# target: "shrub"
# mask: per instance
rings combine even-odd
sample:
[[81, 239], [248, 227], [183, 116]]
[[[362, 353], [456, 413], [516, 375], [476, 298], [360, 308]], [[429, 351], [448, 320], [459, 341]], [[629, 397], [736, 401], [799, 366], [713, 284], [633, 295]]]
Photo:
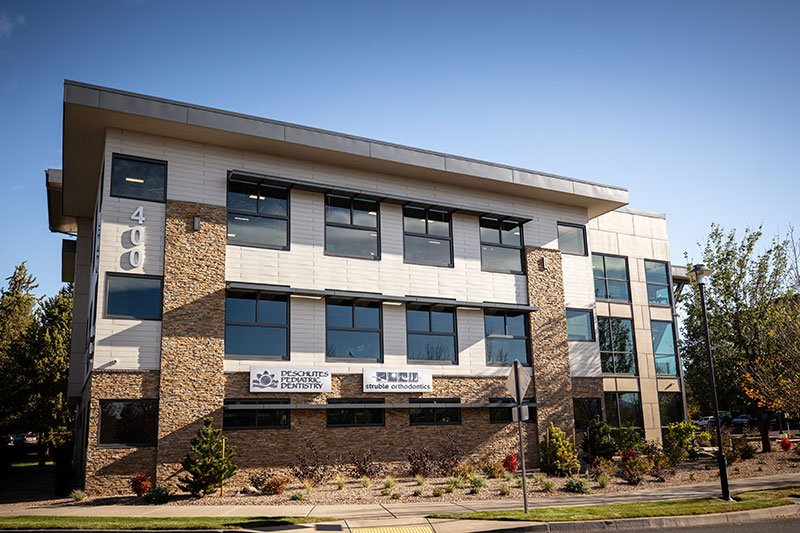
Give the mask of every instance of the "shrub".
[[669, 424], [664, 439], [664, 451], [668, 458], [671, 465], [674, 466], [686, 460], [693, 447], [693, 445], [698, 428], [689, 422], [675, 422]]
[[780, 446], [782, 450], [787, 452], [789, 451], [793, 448], [793, 444], [791, 440], [787, 437], [783, 437], [780, 441]]
[[412, 493], [412, 495], [416, 497], [420, 497], [422, 494], [422, 490], [420, 489], [415, 489]]
[[746, 438], [735, 438], [730, 440], [730, 445], [723, 447], [724, 454], [729, 464], [733, 464], [741, 460], [752, 459], [757, 454], [757, 449], [754, 445], [749, 443]]
[[312, 443], [308, 443], [304, 445], [305, 454], [297, 456], [297, 462], [291, 466], [292, 475], [299, 480], [304, 481], [308, 481], [314, 485], [321, 483], [330, 476], [331, 470], [327, 460]]
[[306, 494], [310, 494], [314, 487], [314, 485], [311, 481], [307, 480], [303, 480], [303, 484]]
[[617, 444], [612, 436], [612, 431], [610, 426], [598, 416], [590, 421], [585, 435], [581, 444], [582, 450], [586, 455], [590, 461], [599, 458], [611, 459], [618, 451]]
[[83, 501], [87, 496], [85, 492], [83, 490], [79, 489], [75, 489], [70, 492], [69, 496], [72, 500], [77, 501]]
[[502, 463], [495, 461], [488, 461], [481, 464], [480, 468], [483, 473], [490, 479], [495, 479], [501, 477], [506, 470]]
[[707, 447], [711, 445], [712, 440], [712, 436], [710, 432], [704, 431], [700, 431], [695, 434], [695, 441], [697, 445], [703, 447]]
[[519, 454], [516, 452], [509, 454], [505, 457], [503, 461], [503, 465], [507, 472], [512, 473], [516, 472], [519, 466], [520, 461], [519, 460]]
[[344, 489], [346, 485], [346, 481], [343, 477], [339, 476], [335, 477], [335, 482], [338, 490], [342, 490]]
[[510, 488], [508, 484], [504, 482], [500, 484], [499, 489], [499, 495], [504, 496], [508, 496], [510, 493]]
[[435, 461], [437, 473], [443, 475], [450, 475], [452, 470], [462, 462], [463, 454], [455, 439], [448, 436], [446, 444], [440, 447], [440, 452]]
[[392, 499], [396, 500], [401, 498], [402, 495], [398, 492], [394, 492], [396, 493], [391, 494], [391, 499]]
[[475, 473], [475, 467], [472, 465], [467, 463], [463, 463], [453, 467], [450, 472], [450, 475], [467, 480], [471, 478]]
[[[440, 488], [435, 488], [434, 490], [433, 488], [432, 495], [435, 497], [442, 497], [445, 492], [446, 491]], [[448, 491], [451, 492], [452, 492], [452, 490]]]
[[514, 479], [514, 474], [509, 471], [507, 471], [502, 475], [503, 479], [507, 482], [512, 482]]
[[601, 474], [596, 477], [596, 480], [600, 488], [603, 489], [607, 488], [610, 484], [610, 479], [607, 475], [603, 474]]
[[474, 488], [483, 488], [487, 486], [487, 482], [485, 477], [478, 475], [474, 475], [470, 480], [470, 485]]
[[621, 478], [631, 485], [638, 485], [643, 480], [644, 476], [650, 473], [653, 465], [650, 459], [633, 451], [629, 451], [623, 458], [621, 469]]
[[295, 501], [302, 501], [306, 499], [306, 495], [304, 492], [300, 491], [296, 491], [290, 495], [290, 500]]
[[380, 494], [383, 496], [390, 496], [392, 491], [391, 492], [391, 488], [386, 487], [382, 489], [381, 490]]
[[[544, 474], [536, 474], [533, 479], [536, 484], [541, 487], [544, 492], [552, 492], [555, 487], [555, 483]], [[520, 478], [520, 487], [522, 481]]]
[[566, 475], [576, 474], [580, 468], [580, 464], [572, 442], [567, 437], [565, 432], [551, 423], [546, 435], [540, 444], [542, 469], [551, 474]]
[[600, 457], [596, 457], [588, 471], [591, 478], [598, 479], [602, 475], [611, 478], [616, 475], [617, 465], [613, 460]]
[[448, 484], [452, 484], [455, 488], [463, 488], [464, 485], [466, 481], [464, 477], [456, 476], [451, 478]]
[[663, 482], [672, 472], [671, 468], [672, 464], [669, 458], [663, 453], [652, 455], [650, 455], [650, 461], [652, 462], [652, 466], [650, 474], [659, 481]]
[[167, 503], [171, 499], [172, 493], [168, 490], [164, 488], [156, 486], [154, 487], [148, 492], [143, 496], [144, 501], [150, 504], [162, 504]]
[[360, 480], [362, 487], [367, 488], [368, 488], [371, 486], [371, 482], [370, 478], [366, 477], [362, 477]]
[[474, 486], [469, 489], [468, 494], [472, 495], [476, 495], [480, 493], [480, 487]]
[[190, 451], [181, 462], [181, 466], [189, 474], [178, 479], [180, 488], [195, 496], [204, 496], [212, 493], [221, 488], [224, 482], [235, 474], [237, 467], [233, 461], [235, 454], [235, 448], [225, 446], [225, 438], [222, 434], [222, 430], [213, 427], [213, 418], [208, 417], [203, 420], [203, 425], [190, 443]]
[[152, 489], [152, 482], [151, 478], [147, 475], [143, 473], [139, 473], [131, 477], [130, 484], [131, 489], [137, 497], [141, 497]]
[[612, 437], [616, 444], [618, 452], [623, 453], [632, 450], [636, 451], [643, 445], [644, 441], [641, 431], [639, 428], [627, 426], [628, 427], [612, 428], [611, 433]]
[[[456, 486], [452, 481], [446, 484], [444, 488], [444, 492], [448, 493], [452, 493], [455, 490]], [[434, 493], [438, 490], [442, 490], [440, 489], [436, 489], [435, 488]]]
[[250, 476], [250, 483], [260, 494], [272, 495], [283, 494], [291, 480], [286, 474], [276, 474], [272, 475], [265, 471], [261, 472], [255, 473]]
[[564, 489], [568, 492], [583, 494], [588, 494], [592, 492], [587, 483], [585, 479], [574, 477], [568, 477], [565, 482]]
[[416, 475], [414, 479], [417, 484], [417, 485], [421, 486], [425, 484], [427, 481], [427, 480], [424, 476], [420, 475]]
[[383, 486], [385, 489], [389, 489], [395, 486], [396, 482], [396, 480], [391, 476], [386, 476], [383, 480]]
[[354, 478], [369, 477], [371, 478], [380, 476], [383, 471], [383, 466], [374, 460], [374, 453], [371, 448], [360, 454], [356, 454], [352, 452], [349, 453], [350, 461], [349, 474]]

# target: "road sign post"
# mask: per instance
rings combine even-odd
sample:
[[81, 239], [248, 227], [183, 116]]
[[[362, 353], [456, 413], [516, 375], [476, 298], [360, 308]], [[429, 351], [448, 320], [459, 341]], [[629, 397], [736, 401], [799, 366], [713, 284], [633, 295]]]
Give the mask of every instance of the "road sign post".
[[522, 424], [523, 419], [527, 419], [527, 413], [523, 411], [523, 396], [529, 385], [531, 380], [530, 376], [524, 370], [518, 360], [515, 360], [513, 367], [506, 382], [506, 387], [512, 395], [515, 401], [515, 411], [518, 428], [519, 448], [520, 463], [522, 472], [522, 481], [524, 512], [528, 513], [528, 503], [525, 456]]

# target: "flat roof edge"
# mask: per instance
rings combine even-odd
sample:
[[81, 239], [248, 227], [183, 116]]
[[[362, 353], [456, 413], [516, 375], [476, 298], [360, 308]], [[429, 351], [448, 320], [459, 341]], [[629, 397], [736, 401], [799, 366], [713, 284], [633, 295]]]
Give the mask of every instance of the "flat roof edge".
[[616, 209], [616, 211], [629, 214], [654, 218], [662, 219], [666, 219], [667, 217], [666, 213], [658, 212], [651, 211], [628, 207], [621, 207]]

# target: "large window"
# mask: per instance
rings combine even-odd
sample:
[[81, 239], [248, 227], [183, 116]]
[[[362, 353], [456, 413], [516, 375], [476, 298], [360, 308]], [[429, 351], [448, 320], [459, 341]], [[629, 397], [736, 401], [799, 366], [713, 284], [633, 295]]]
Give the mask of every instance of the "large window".
[[586, 309], [574, 309], [566, 308], [567, 330], [567, 334], [568, 340], [579, 341], [595, 341], [595, 330], [592, 310]]
[[[290, 409], [260, 409], [259, 405], [281, 405], [290, 403], [288, 398], [267, 398], [263, 399], [226, 399], [224, 402], [223, 429], [290, 429]], [[252, 406], [247, 409], [231, 409], [232, 406]]]
[[326, 306], [326, 354], [329, 359], [382, 361], [382, 349], [381, 332], [382, 328], [381, 307], [380, 302], [329, 299]]
[[157, 202], [165, 202], [166, 197], [167, 162], [115, 154], [112, 157], [111, 188], [111, 196]]
[[522, 261], [522, 223], [514, 219], [483, 216], [479, 219], [480, 227], [481, 257], [482, 270], [486, 271], [519, 274], [523, 274]]
[[592, 255], [595, 295], [597, 299], [606, 300], [612, 300], [630, 302], [629, 280], [627, 259], [624, 257], [596, 254]]
[[[330, 408], [326, 410], [327, 423], [327, 427], [347, 427], [370, 426], [384, 426], [385, 410], [382, 408], [344, 408], [340, 409]], [[329, 398], [327, 404], [384, 404], [384, 399], [366, 398]]]
[[636, 392], [605, 392], [605, 398], [606, 420], [608, 424], [614, 427], [643, 427], [643, 419], [640, 393]]
[[97, 443], [101, 446], [144, 447], [155, 446], [157, 442], [158, 410], [158, 400], [100, 400], [100, 423]]
[[108, 273], [107, 280], [106, 317], [111, 318], [125, 318], [147, 320], [160, 320], [162, 311], [162, 293], [163, 279], [159, 277], [139, 275], [119, 274]]
[[633, 325], [631, 320], [626, 318], [598, 317], [599, 342], [600, 346], [602, 372], [617, 374], [636, 374], [636, 356], [633, 332]]
[[668, 263], [659, 261], [645, 260], [644, 263], [647, 286], [648, 300], [649, 304], [662, 305], [671, 305], [671, 292], [669, 282]]
[[453, 263], [451, 228], [451, 216], [449, 212], [440, 209], [408, 206], [403, 208], [404, 222], [404, 260], [408, 263], [452, 267]]
[[584, 226], [564, 223], [558, 223], [557, 225], [559, 250], [567, 254], [585, 256], [587, 255], [586, 230]]
[[230, 179], [228, 183], [227, 204], [228, 211], [227, 220], [227, 231], [228, 243], [285, 250], [289, 248], [288, 230], [289, 222], [289, 192], [287, 187], [276, 185], [268, 182], [239, 179]]
[[457, 363], [457, 358], [455, 320], [455, 308], [436, 306], [415, 305], [409, 304], [406, 311], [407, 329], [407, 360]]
[[673, 323], [669, 321], [651, 321], [651, 328], [652, 340], [655, 362], [656, 375], [676, 376], [678, 372], [677, 354], [673, 327]]
[[575, 427], [576, 431], [585, 431], [588, 427], [589, 423], [595, 418], [602, 418], [602, 410], [601, 399], [597, 397], [577, 397], [573, 399], [573, 404]]
[[677, 392], [659, 392], [658, 396], [661, 424], [662, 427], [666, 427], [671, 423], [680, 422], [684, 420], [683, 406], [681, 393]]
[[516, 359], [525, 365], [529, 364], [529, 344], [527, 332], [527, 314], [522, 312], [494, 310], [485, 310], [484, 315], [486, 342], [486, 356], [487, 364], [511, 365]]
[[379, 210], [379, 204], [376, 200], [331, 194], [327, 194], [325, 198], [325, 253], [340, 256], [370, 259], [380, 259], [378, 214]]
[[289, 359], [288, 310], [287, 296], [274, 294], [245, 291], [228, 291], [226, 296], [225, 327], [225, 351], [226, 355]]
[[[489, 409], [489, 422], [497, 424], [507, 424], [513, 422], [514, 400], [511, 398], [506, 397], [504, 398], [490, 398], [489, 403], [500, 403], [509, 404], [509, 407], [494, 407]], [[535, 407], [530, 407], [530, 405], [536, 402], [531, 398], [523, 398], [523, 405], [529, 404], [529, 416], [527, 422], [535, 422], [536, 418]]]
[[[424, 407], [422, 408], [410, 408], [410, 425], [438, 425], [461, 424], [461, 408], [455, 407]], [[430, 404], [453, 404], [460, 403], [460, 399], [456, 398], [410, 398], [408, 403], [415, 404], [423, 403]]]

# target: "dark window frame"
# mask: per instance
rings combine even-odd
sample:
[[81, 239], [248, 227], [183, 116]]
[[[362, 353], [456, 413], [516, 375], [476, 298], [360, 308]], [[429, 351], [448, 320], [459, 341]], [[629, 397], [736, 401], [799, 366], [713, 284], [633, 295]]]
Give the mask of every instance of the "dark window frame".
[[[168, 176], [169, 172], [168, 161], [114, 152], [112, 155], [111, 176], [109, 194], [112, 197], [141, 201], [159, 203], [166, 203], [167, 198]], [[147, 163], [159, 164], [164, 166], [164, 177], [163, 198], [159, 200], [144, 199], [128, 195], [116, 194], [113, 192], [114, 188], [114, 161], [117, 159], [125, 159], [131, 161], [137, 161]]]
[[[118, 448], [154, 448], [158, 446], [158, 429], [159, 419], [158, 398], [126, 398], [116, 399], [104, 398], [99, 400], [98, 405], [98, 425], [96, 441], [98, 448]], [[151, 403], [155, 405], [155, 430], [156, 440], [152, 443], [101, 443], [103, 411], [103, 405], [109, 403]]]
[[[526, 263], [523, 251], [524, 249], [524, 221], [516, 217], [510, 216], [499, 216], [486, 214], [478, 217], [479, 227], [479, 239], [481, 251], [481, 271], [515, 275], [526, 275]], [[481, 223], [484, 218], [489, 219], [496, 220], [501, 229], [499, 230], [501, 235], [500, 240], [502, 242], [502, 223], [505, 221], [512, 221], [518, 224], [520, 232], [520, 245], [514, 245], [504, 244], [501, 242], [496, 243], [484, 241], [480, 233]], [[521, 271], [506, 271], [489, 269], [484, 266], [484, 246], [488, 246], [519, 250]]]
[[[429, 365], [444, 364], [459, 365], [458, 327], [458, 312], [456, 307], [452, 306], [437, 304], [406, 304], [405, 308], [406, 314], [406, 360], [407, 364], [418, 364]], [[454, 352], [454, 357], [452, 361], [441, 360], [415, 359], [411, 359], [408, 352], [409, 340], [410, 335], [448, 336], [453, 338]], [[427, 310], [428, 316], [428, 322], [432, 331], [432, 312], [435, 310], [443, 310], [452, 310], [453, 316], [453, 332], [440, 332], [417, 330], [411, 330], [408, 325], [408, 310]]]
[[[325, 362], [338, 362], [349, 361], [356, 362], [360, 364], [371, 363], [383, 363], [385, 355], [383, 333], [384, 329], [383, 316], [383, 306], [380, 301], [360, 299], [331, 297], [325, 299], [325, 344], [326, 348], [325, 353]], [[329, 330], [340, 331], [374, 333], [378, 332], [379, 338], [380, 354], [378, 359], [366, 358], [362, 358], [332, 357], [328, 355], [328, 334]], [[327, 317], [327, 306], [330, 302], [339, 305], [347, 302], [351, 308], [353, 328], [332, 327], [328, 324]], [[378, 304], [374, 307], [378, 309], [379, 329], [371, 328], [355, 328], [355, 308], [357, 303], [361, 303]]]
[[[604, 351], [600, 345], [601, 367], [601, 372], [606, 375], [623, 376], [639, 376], [639, 372], [638, 355], [636, 345], [636, 336], [633, 318], [625, 317], [603, 316], [597, 316], [597, 327], [600, 331], [600, 320], [609, 320], [609, 329], [612, 340], [614, 336], [614, 332], [612, 326], [614, 320], [625, 320], [630, 322], [630, 327], [632, 347], [631, 354], [633, 365], [633, 372], [616, 372], [617, 366], [617, 359], [618, 355], [627, 355], [627, 352], [618, 351], [613, 349], [613, 339], [612, 342], [612, 351]], [[605, 354], [610, 354], [613, 358], [613, 364], [614, 372], [602, 372], [602, 361]]]
[[595, 320], [594, 312], [592, 309], [578, 308], [569, 308], [565, 308], [567, 312], [571, 311], [584, 313], [588, 313], [590, 318], [591, 328], [591, 339], [582, 339], [570, 338], [568, 333], [567, 340], [573, 342], [597, 342], [597, 324]]
[[[163, 276], [144, 274], [122, 273], [116, 272], [106, 272], [106, 277], [105, 281], [104, 294], [105, 301], [104, 302], [103, 317], [109, 319], [124, 319], [150, 321], [161, 321], [163, 318], [163, 300], [164, 280]], [[131, 315], [125, 315], [113, 314], [108, 312], [109, 294], [109, 279], [114, 277], [123, 278], [152, 279], [160, 281], [159, 313], [158, 318], [143, 318]]]
[[[664, 261], [652, 259], [644, 259], [644, 268], [646, 288], [648, 288], [652, 285], [667, 288], [668, 298], [668, 303], [650, 302], [649, 291], [648, 292], [648, 305], [655, 307], [671, 308], [673, 305], [672, 282], [671, 273], [671, 263], [668, 261]], [[656, 263], [661, 265], [665, 268], [667, 283], [653, 282], [647, 281], [647, 263]]]
[[[655, 375], [658, 377], [678, 377], [681, 371], [678, 354], [678, 342], [674, 320], [651, 320], [650, 322], [651, 328], [651, 340], [653, 352], [654, 365]], [[670, 324], [672, 335], [672, 339], [674, 350], [673, 356], [675, 363], [675, 374], [663, 374], [658, 372], [657, 361], [659, 356], [664, 356], [664, 354], [657, 354], [655, 343], [652, 343], [654, 329], [653, 328], [653, 323], [659, 323]]]
[[558, 227], [562, 226], [574, 228], [582, 230], [583, 246], [584, 252], [580, 254], [575, 253], [571, 252], [567, 252], [561, 249], [560, 240], [559, 241], [559, 251], [565, 254], [569, 255], [585, 257], [589, 255], [588, 241], [587, 236], [586, 226], [584, 225], [573, 223], [557, 221], [557, 241], [559, 236], [558, 233]]
[[[327, 256], [366, 260], [369, 261], [381, 261], [381, 200], [377, 198], [365, 195], [342, 192], [328, 192], [323, 195], [323, 215], [324, 229], [323, 254]], [[377, 235], [376, 240], [376, 255], [373, 257], [368, 257], [331, 252], [327, 248], [328, 226], [349, 229], [374, 231]], [[353, 200], [361, 200], [374, 202], [376, 206], [376, 227], [353, 224]], [[326, 211], [328, 204], [328, 197], [346, 198], [349, 199], [350, 207], [350, 224], [328, 221]]]
[[[630, 276], [630, 262], [628, 256], [602, 253], [591, 253], [592, 257], [596, 256], [603, 257], [603, 271], [604, 277], [598, 278], [593, 274], [593, 282], [601, 278], [604, 282], [606, 296], [609, 294], [608, 283], [609, 280], [619, 282], [625, 281], [627, 285], [628, 300], [626, 300], [607, 298], [609, 297], [595, 297], [597, 301], [616, 303], [632, 303], [632, 298]], [[605, 257], [609, 257], [621, 259], [625, 260], [626, 279], [624, 280], [616, 278], [609, 278], [607, 274], [607, 269], [605, 265]]]
[[[440, 407], [442, 408], [432, 407], [423, 407], [419, 408], [409, 407], [409, 426], [428, 426], [451, 425], [462, 425], [462, 408]], [[431, 398], [423, 397], [421, 398], [409, 398], [409, 404], [432, 403], [461, 403], [460, 398]], [[456, 409], [458, 414], [458, 420], [450, 422], [436, 422], [436, 410], [449, 410]], [[413, 416], [413, 411], [431, 410], [434, 422], [414, 422], [412, 418]]]
[[[255, 322], [247, 322], [229, 321], [226, 313], [224, 319], [225, 332], [223, 338], [224, 347], [223, 351], [225, 359], [247, 359], [271, 361], [291, 361], [291, 299], [288, 294], [278, 293], [268, 291], [248, 290], [232, 290], [228, 289], [225, 293], [226, 304], [229, 293], [244, 293], [256, 295], [256, 313]], [[228, 354], [225, 339], [227, 336], [227, 325], [237, 326], [256, 327], [273, 328], [271, 329], [282, 328], [286, 330], [286, 356], [281, 356], [262, 355], [246, 354], [242, 355], [238, 354]], [[262, 323], [258, 321], [258, 306], [261, 296], [279, 297], [285, 298], [286, 308], [286, 320], [285, 324], [275, 323]]]
[[[489, 338], [525, 340], [526, 358], [525, 362], [521, 362], [523, 367], [528, 367], [532, 366], [531, 348], [530, 319], [529, 314], [524, 312], [498, 309], [484, 309], [484, 331], [486, 366], [499, 367], [508, 367], [513, 366], [513, 362], [491, 362], [488, 360], [489, 348]], [[525, 337], [516, 336], [508, 334], [508, 313], [523, 314], [525, 333]], [[503, 316], [505, 335], [489, 335], [486, 331], [486, 317], [487, 313], [493, 316]]]
[[[493, 397], [489, 399], [489, 403], [508, 403], [510, 407], [493, 407], [489, 408], [489, 423], [494, 424], [503, 425], [513, 423], [513, 409], [516, 405], [514, 399], [509, 397]], [[532, 398], [523, 398], [522, 405], [529, 405], [529, 419], [525, 423], [536, 423], [535, 406], [531, 407], [531, 404], [535, 404], [535, 400]], [[505, 416], [498, 420], [499, 413], [507, 413], [507, 420]]]
[[[350, 408], [340, 410], [349, 413], [353, 413], [354, 422], [345, 424], [330, 424], [330, 416], [332, 409], [326, 409], [326, 428], [336, 429], [337, 428], [374, 427], [385, 427], [386, 423], [386, 409], [383, 407], [372, 407], [360, 409]], [[385, 398], [327, 398], [327, 405], [346, 404], [370, 404], [381, 405], [385, 404]], [[373, 423], [367, 424], [359, 423], [355, 423], [356, 410], [369, 410], [380, 411], [381, 415], [381, 424]]]
[[[226, 244], [239, 246], [287, 251], [291, 249], [291, 188], [287, 183], [267, 178], [255, 178], [243, 177], [233, 174], [226, 180]], [[228, 239], [227, 215], [238, 215], [276, 220], [284, 220], [286, 223], [286, 244], [282, 246], [259, 243], [237, 242], [230, 242]], [[286, 215], [265, 214], [258, 211], [258, 203], [261, 200], [256, 200], [256, 207], [254, 211], [250, 211], [245, 209], [233, 209], [227, 206], [227, 198], [229, 191], [230, 182], [235, 182], [248, 184], [257, 186], [257, 192], [261, 186], [269, 187], [286, 190]]]
[[[612, 428], [635, 427], [641, 430], [644, 430], [644, 425], [643, 408], [641, 391], [604, 391], [603, 401], [605, 414], [605, 420]], [[623, 426], [621, 423], [621, 412], [619, 408], [620, 402], [619, 397], [623, 394], [633, 394], [638, 396], [638, 405], [637, 422], [640, 424], [633, 426]], [[609, 420], [609, 416], [607, 396], [611, 395], [615, 395], [616, 417], [616, 425]]]
[[[454, 268], [453, 222], [452, 218], [453, 214], [452, 210], [447, 209], [434, 206], [426, 206], [411, 204], [406, 204], [402, 206], [403, 230], [403, 260], [404, 264], [410, 264], [448, 268]], [[450, 256], [449, 264], [441, 264], [427, 263], [412, 261], [406, 258], [405, 236], [448, 241]], [[425, 219], [426, 233], [420, 233], [407, 230], [405, 226], [405, 208], [423, 209], [425, 213]], [[445, 213], [449, 216], [448, 227], [448, 236], [444, 237], [437, 235], [431, 235], [429, 232], [430, 221], [429, 212], [434, 211]]]
[[[238, 431], [243, 430], [249, 431], [254, 430], [282, 430], [291, 429], [291, 409], [274, 410], [284, 412], [287, 421], [286, 425], [277, 425], [261, 426], [257, 425], [249, 426], [229, 426], [225, 424], [225, 407], [229, 405], [259, 405], [263, 404], [276, 405], [290, 404], [290, 398], [227, 398], [224, 400], [223, 413], [223, 431], [234, 430]], [[271, 412], [272, 410], [251, 409], [253, 410], [242, 410], [248, 412], [252, 411], [259, 412]]]

